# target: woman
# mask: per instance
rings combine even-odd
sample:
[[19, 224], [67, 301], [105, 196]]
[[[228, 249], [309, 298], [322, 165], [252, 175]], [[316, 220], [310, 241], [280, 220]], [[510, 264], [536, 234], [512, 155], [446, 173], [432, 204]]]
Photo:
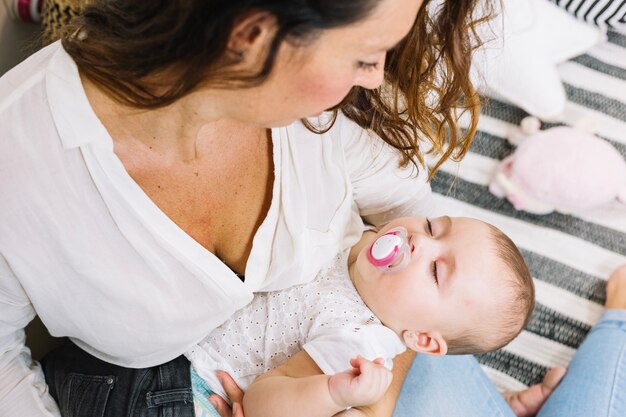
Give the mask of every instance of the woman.
[[[432, 22], [420, 0], [243, 1], [96, 1], [62, 40], [36, 54], [0, 81], [0, 187], [3, 197], [0, 207], [0, 331], [1, 351], [0, 414], [10, 416], [56, 415], [58, 406], [63, 416], [193, 415], [188, 364], [180, 354], [250, 300], [254, 291], [282, 288], [308, 280], [339, 251], [355, 242], [365, 220], [379, 226], [391, 217], [426, 210], [429, 191], [420, 161], [431, 147], [440, 159], [461, 158], [469, 146], [478, 113], [477, 99], [467, 77], [472, 46], [469, 21], [475, 0], [441, 2]], [[54, 336], [69, 336], [73, 342], [47, 356], [42, 370], [31, 365], [21, 331], [36, 313]], [[409, 357], [398, 359], [396, 386], [373, 413], [390, 416]], [[342, 102], [337, 120], [326, 133], [312, 133], [329, 125], [325, 116], [308, 120], [310, 130], [296, 120], [315, 115]], [[472, 125], [465, 135], [457, 134], [455, 107], [462, 103], [471, 112]], [[469, 359], [455, 366], [462, 370], [473, 366]], [[462, 389], [449, 395], [465, 397]], [[378, 89], [385, 78], [389, 88]], [[235, 402], [234, 414], [243, 414]]]

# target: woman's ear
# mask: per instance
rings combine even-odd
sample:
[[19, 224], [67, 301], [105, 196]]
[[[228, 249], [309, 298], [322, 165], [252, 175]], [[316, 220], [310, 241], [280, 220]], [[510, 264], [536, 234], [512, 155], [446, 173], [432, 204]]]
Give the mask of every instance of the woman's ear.
[[446, 355], [448, 348], [445, 339], [437, 332], [417, 332], [406, 330], [402, 334], [403, 340], [408, 348], [418, 353], [422, 353], [434, 355]]
[[269, 46], [276, 32], [276, 18], [270, 13], [257, 11], [243, 15], [235, 20], [229, 41], [228, 40], [227, 51], [233, 56], [236, 61], [252, 61], [256, 63], [261, 53], [265, 51]]

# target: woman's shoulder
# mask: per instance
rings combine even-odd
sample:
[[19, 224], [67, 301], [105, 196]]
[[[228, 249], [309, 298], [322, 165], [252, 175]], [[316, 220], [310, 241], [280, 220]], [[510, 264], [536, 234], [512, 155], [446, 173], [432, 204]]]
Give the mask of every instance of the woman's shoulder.
[[8, 111], [12, 106], [19, 105], [21, 100], [29, 93], [45, 87], [45, 74], [51, 59], [61, 47], [60, 40], [41, 49], [10, 70], [0, 78], [0, 115]]
[[60, 48], [60, 44], [55, 43], [37, 52], [15, 67], [0, 78], [0, 155], [7, 157], [24, 148], [28, 148], [31, 152], [37, 150], [39, 146], [33, 146], [31, 140], [37, 137], [36, 133], [46, 129], [46, 115], [50, 112], [47, 94], [46, 75], [51, 59]]
[[65, 94], [62, 81], [76, 76], [75, 73], [64, 71], [66, 58], [59, 40], [32, 55], [0, 78], [0, 162], [9, 164], [18, 159], [39, 164], [51, 153], [59, 153], [63, 148], [58, 126], [59, 119], [53, 116], [53, 107], [65, 107], [63, 114], [67, 115], [65, 123], [69, 123], [73, 120], [72, 113], [77, 107], [76, 100], [53, 100], [55, 93]]
[[[64, 144], [61, 138], [58, 121], [53, 114], [53, 101], [50, 93], [51, 89], [59, 88], [52, 85], [49, 75], [59, 57], [58, 52], [63, 52], [60, 43], [55, 43], [42, 49], [0, 78], [0, 165], [6, 174], [0, 177], [0, 189], [5, 193], [14, 188], [14, 184], [20, 184], [22, 194], [28, 189], [49, 189], [44, 184], [49, 184], [53, 179], [64, 175], [76, 165], [68, 162], [74, 162], [78, 157], [75, 152], [65, 152]], [[67, 126], [75, 117], [71, 117], [76, 107], [76, 102], [65, 100], [61, 105], [65, 107], [64, 112]], [[58, 76], [67, 78], [72, 75], [58, 70]]]

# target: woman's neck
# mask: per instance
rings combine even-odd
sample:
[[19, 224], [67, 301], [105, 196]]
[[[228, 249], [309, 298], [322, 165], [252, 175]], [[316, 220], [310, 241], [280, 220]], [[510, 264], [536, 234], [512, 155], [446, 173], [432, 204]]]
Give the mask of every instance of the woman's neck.
[[[183, 159], [193, 158], [197, 151], [197, 139], [202, 129], [213, 124], [219, 124], [224, 118], [222, 114], [216, 110], [219, 108], [217, 96], [213, 101], [208, 96], [210, 92], [203, 92], [202, 101], [197, 94], [192, 93], [163, 108], [153, 109], [138, 109], [118, 102], [95, 83], [81, 75], [82, 83], [89, 102], [97, 116], [107, 129], [116, 144], [125, 145], [133, 145], [140, 144], [151, 147], [158, 147], [165, 151], [180, 154]], [[213, 107], [205, 103], [214, 103]]]

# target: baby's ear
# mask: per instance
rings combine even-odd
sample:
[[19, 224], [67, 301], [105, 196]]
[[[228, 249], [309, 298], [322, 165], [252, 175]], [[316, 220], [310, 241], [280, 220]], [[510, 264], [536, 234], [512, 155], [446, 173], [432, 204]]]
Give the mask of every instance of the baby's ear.
[[434, 355], [444, 355], [447, 353], [448, 347], [446, 342], [442, 335], [437, 332], [417, 332], [406, 330], [402, 333], [402, 337], [407, 347], [412, 350], [418, 353], [422, 353]]

